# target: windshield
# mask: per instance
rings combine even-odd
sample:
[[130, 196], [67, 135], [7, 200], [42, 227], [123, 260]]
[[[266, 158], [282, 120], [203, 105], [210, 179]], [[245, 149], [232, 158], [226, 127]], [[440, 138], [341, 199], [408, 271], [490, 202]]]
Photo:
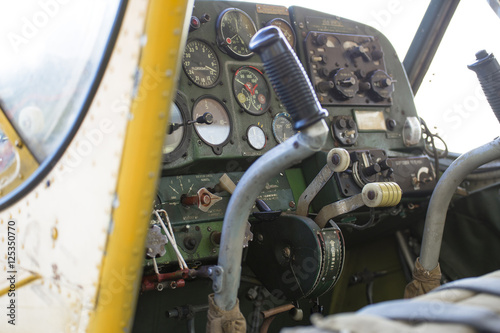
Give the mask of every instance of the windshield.
[[[500, 57], [500, 42], [492, 32], [500, 30], [500, 20], [485, 1], [464, 0], [460, 2], [421, 86], [415, 98], [416, 105], [420, 116], [424, 118], [432, 132], [436, 132], [446, 143], [451, 152], [463, 153], [490, 141], [500, 134], [500, 125], [487, 102], [475, 73], [466, 67], [475, 62], [475, 53], [483, 49], [494, 53], [497, 59]], [[435, 144], [439, 147], [439, 141]]]
[[50, 1], [25, 0], [21, 1], [3, 1], [0, 5], [0, 31], [5, 32], [0, 42], [2, 53], [0, 89], [0, 99], [2, 108], [15, 128], [39, 163], [43, 162], [49, 155], [55, 151], [72, 126], [86, 99], [100, 62], [118, 9], [119, 0], [98, 0]]

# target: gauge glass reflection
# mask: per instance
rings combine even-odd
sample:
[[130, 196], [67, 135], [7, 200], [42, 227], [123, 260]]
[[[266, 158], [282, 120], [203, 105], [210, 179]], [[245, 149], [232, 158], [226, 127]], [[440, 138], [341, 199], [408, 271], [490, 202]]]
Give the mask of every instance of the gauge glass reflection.
[[182, 63], [184, 71], [191, 81], [202, 88], [209, 88], [214, 86], [217, 82], [220, 71], [219, 62], [213, 49], [207, 44], [199, 40], [192, 40], [186, 46]]
[[210, 97], [204, 97], [197, 102], [192, 111], [192, 118], [196, 119], [202, 116], [207, 112], [211, 114], [213, 118], [212, 124], [205, 124], [195, 123], [194, 126], [199, 137], [206, 143], [210, 145], [215, 146], [225, 143], [229, 136], [231, 127], [229, 116], [224, 106], [214, 98]]
[[292, 28], [289, 23], [285, 20], [280, 18], [278, 18], [271, 20], [268, 24], [268, 25], [272, 25], [278, 27], [281, 31], [292, 48], [294, 48], [296, 39], [295, 34]]
[[285, 141], [291, 137], [296, 134], [296, 132], [293, 127], [293, 122], [289, 114], [285, 112], [283, 112], [276, 115], [273, 120], [272, 125], [273, 134], [277, 142], [281, 143]]
[[163, 154], [167, 154], [173, 152], [181, 144], [184, 133], [184, 126], [175, 126], [176, 124], [179, 125], [184, 123], [184, 119], [183, 119], [181, 111], [175, 103], [172, 103], [170, 114], [170, 121], [167, 128], [167, 134], [165, 137], [162, 150]]
[[230, 8], [221, 13], [218, 20], [217, 29], [219, 43], [224, 50], [231, 56], [237, 59], [243, 59], [248, 58], [253, 55], [248, 46], [252, 37], [257, 31], [254, 23], [248, 14], [239, 9], [234, 8]]
[[255, 125], [252, 125], [248, 127], [247, 132], [247, 136], [248, 142], [251, 147], [256, 150], [260, 150], [264, 148], [267, 140], [264, 131], [259, 127]]
[[239, 104], [244, 110], [253, 115], [261, 115], [268, 110], [270, 103], [270, 90], [266, 80], [261, 71], [254, 67], [250, 66], [246, 66], [238, 69], [234, 75], [233, 84], [233, 92]]

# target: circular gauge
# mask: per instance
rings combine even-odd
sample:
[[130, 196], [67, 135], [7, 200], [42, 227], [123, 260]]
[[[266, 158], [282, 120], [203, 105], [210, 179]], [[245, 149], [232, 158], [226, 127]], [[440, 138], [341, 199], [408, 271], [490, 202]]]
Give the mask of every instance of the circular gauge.
[[248, 142], [251, 147], [256, 150], [260, 150], [264, 148], [267, 142], [266, 136], [263, 130], [259, 127], [255, 125], [252, 125], [248, 127], [247, 132], [247, 136]]
[[170, 114], [170, 121], [167, 130], [167, 134], [164, 140], [162, 150], [163, 154], [167, 154], [173, 152], [181, 143], [182, 139], [184, 135], [185, 122], [183, 118], [180, 110], [176, 104], [172, 103]]
[[293, 127], [293, 121], [288, 113], [284, 112], [277, 114], [274, 118], [272, 124], [272, 128], [273, 134], [277, 142], [281, 143], [285, 141], [291, 137], [296, 134], [296, 132]]
[[186, 123], [190, 120], [187, 105], [184, 98], [178, 93], [175, 100], [172, 104], [170, 112], [170, 120], [167, 127], [167, 132], [162, 146], [163, 160], [164, 163], [170, 163], [180, 158], [185, 153], [190, 142], [191, 133], [192, 131], [191, 126], [186, 126]]
[[214, 86], [217, 82], [220, 73], [219, 66], [219, 62], [213, 49], [207, 44], [199, 40], [194, 40], [187, 43], [183, 57], [183, 69], [190, 80], [198, 86], [204, 88], [209, 88]]
[[284, 35], [291, 47], [294, 48], [296, 39], [295, 34], [291, 26], [286, 20], [279, 18], [275, 18], [267, 23], [268, 26], [271, 25], [278, 27]]
[[202, 97], [197, 101], [196, 101], [192, 111], [192, 118], [197, 119], [207, 113], [209, 113], [212, 117], [210, 123], [195, 123], [194, 127], [199, 137], [207, 144], [213, 147], [216, 154], [220, 154], [222, 152], [221, 147], [226, 144], [229, 138], [231, 130], [231, 125], [229, 115], [225, 107], [214, 97]]
[[222, 12], [219, 17], [217, 23], [217, 34], [218, 42], [222, 49], [228, 53], [231, 56], [237, 59], [245, 59], [250, 57], [253, 55], [248, 46], [251, 39], [256, 32], [257, 31], [254, 23], [248, 14], [239, 9], [233, 8], [229, 8]]
[[261, 71], [251, 66], [246, 66], [238, 69], [234, 75], [233, 84], [233, 92], [239, 104], [244, 110], [253, 115], [260, 115], [266, 112], [270, 104], [270, 91], [266, 80]]

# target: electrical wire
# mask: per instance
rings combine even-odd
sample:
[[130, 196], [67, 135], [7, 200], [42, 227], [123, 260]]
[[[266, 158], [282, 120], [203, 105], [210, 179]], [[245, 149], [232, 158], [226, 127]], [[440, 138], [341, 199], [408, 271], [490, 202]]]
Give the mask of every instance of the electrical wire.
[[[446, 142], [437, 134], [431, 133], [426, 123], [423, 118], [420, 118], [420, 121], [423, 128], [423, 134], [425, 134], [424, 138], [425, 142], [424, 149], [427, 154], [434, 159], [434, 164], [436, 175], [436, 179], [438, 180], [440, 176], [439, 173], [439, 158], [446, 158], [448, 154], [448, 148]], [[435, 144], [435, 139], [439, 139], [443, 144], [445, 148], [438, 153], [438, 150]]]
[[155, 256], [154, 258], [153, 256], [153, 262], [154, 270], [157, 275], [159, 275], [159, 271], [158, 266], [156, 260]]
[[[153, 210], [153, 211], [161, 225], [165, 233], [175, 252], [181, 269], [187, 269], [188, 267], [178, 248], [171, 225], [167, 212], [164, 210]], [[161, 217], [157, 212], [161, 212], [165, 214], [166, 219], [168, 227], [168, 230], [167, 228]]]
[[375, 225], [378, 221], [376, 223], [375, 218], [375, 210], [372, 206], [370, 209], [370, 219], [364, 224], [360, 225], [352, 223], [338, 223], [338, 226], [341, 227], [348, 227], [352, 228], [356, 230], [364, 230]]

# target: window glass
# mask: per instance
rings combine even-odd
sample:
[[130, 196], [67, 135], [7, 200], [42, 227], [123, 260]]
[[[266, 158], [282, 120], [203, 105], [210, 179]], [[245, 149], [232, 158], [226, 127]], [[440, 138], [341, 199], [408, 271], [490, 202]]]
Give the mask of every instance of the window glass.
[[0, 29], [3, 33], [0, 42], [2, 51], [0, 90], [0, 100], [2, 108], [37, 160], [41, 162], [57, 149], [70, 130], [86, 99], [100, 64], [118, 9], [120, 0], [25, 0], [21, 1], [1, 1], [0, 6]]
[[436, 132], [445, 140], [450, 151], [463, 153], [490, 141], [500, 134], [500, 126], [483, 93], [475, 73], [466, 67], [475, 62], [475, 53], [482, 49], [492, 52], [500, 59], [500, 42], [495, 32], [500, 31], [500, 20], [489, 6], [487, 1], [463, 0], [459, 4], [431, 65], [417, 94], [415, 99], [419, 115], [424, 118], [431, 131]]

